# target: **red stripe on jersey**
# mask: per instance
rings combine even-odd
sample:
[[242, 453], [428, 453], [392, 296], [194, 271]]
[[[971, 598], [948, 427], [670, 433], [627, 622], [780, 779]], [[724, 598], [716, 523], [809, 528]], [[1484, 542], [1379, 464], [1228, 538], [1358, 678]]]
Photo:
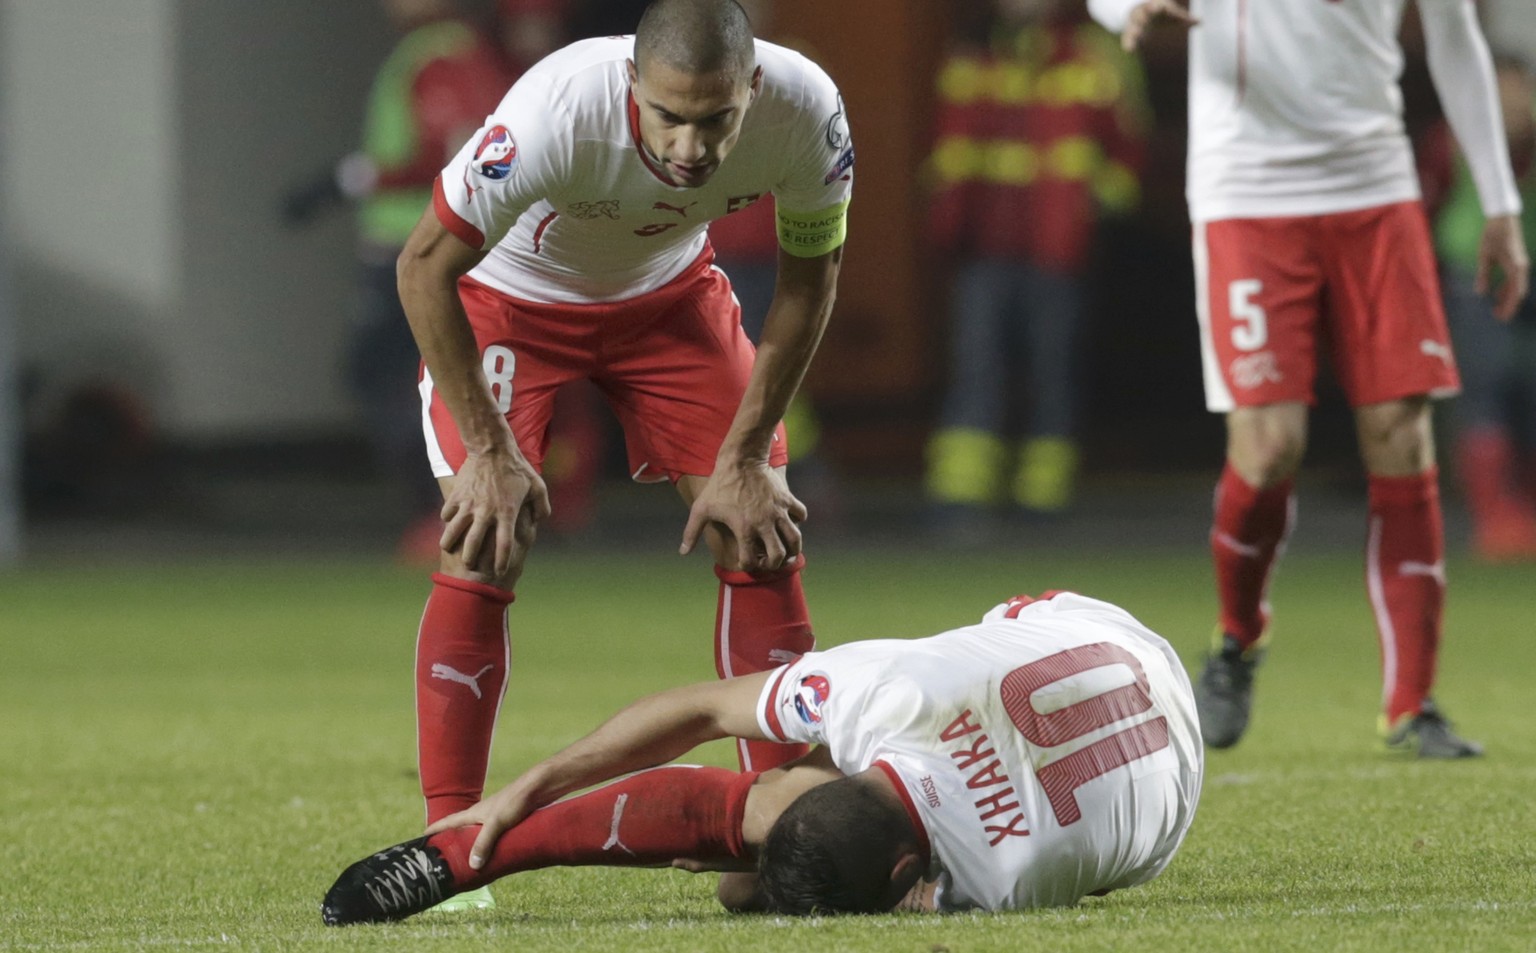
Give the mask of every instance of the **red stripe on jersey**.
[[1022, 594], [1011, 597], [1008, 601], [1009, 607], [1005, 613], [1005, 618], [1016, 619], [1023, 608], [1038, 601], [1047, 601], [1069, 590], [1049, 590], [1038, 596], [1033, 596]]
[[639, 107], [631, 89], [628, 98], [628, 123], [634, 145], [643, 163], [653, 176], [666, 185], [676, 187], [652, 161], [650, 155], [644, 145], [639, 122]]
[[931, 847], [926, 827], [904, 782], [893, 766], [883, 760], [877, 760], [872, 766], [882, 770], [894, 786], [912, 823], [918, 840], [922, 864], [926, 869], [931, 857]]
[[773, 739], [782, 742], [788, 742], [777, 714], [779, 690], [790, 666], [786, 665], [782, 667], [773, 682], [771, 689], [767, 695], [767, 701], [764, 713], [764, 720]]
[[439, 221], [447, 230], [473, 249], [480, 250], [485, 246], [485, 237], [481, 231], [458, 215], [447, 201], [440, 175], [433, 183], [433, 209]]
[[552, 211], [541, 220], [535, 231], [533, 238], [533, 250], [535, 254], [539, 254], [541, 249], [541, 242], [542, 236], [547, 228], [558, 216], [558, 211]]

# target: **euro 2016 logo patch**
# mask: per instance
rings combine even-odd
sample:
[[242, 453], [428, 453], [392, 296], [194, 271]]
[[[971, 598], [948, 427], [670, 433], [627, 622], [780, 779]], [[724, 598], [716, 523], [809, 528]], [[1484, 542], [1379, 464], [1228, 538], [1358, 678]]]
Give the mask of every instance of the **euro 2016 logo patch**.
[[476, 150], [471, 166], [479, 174], [494, 181], [501, 181], [508, 178], [517, 160], [517, 148], [511, 133], [505, 126], [497, 125], [487, 130]]
[[824, 177], [824, 185], [829, 185], [834, 181], [845, 176], [854, 167], [855, 157], [854, 149], [850, 146], [839, 158], [835, 165]]
[[822, 721], [822, 707], [826, 702], [830, 693], [830, 681], [824, 673], [815, 672], [800, 679], [795, 698], [795, 707], [798, 715], [805, 724], [816, 724]]
[[828, 146], [833, 150], [840, 150], [847, 144], [849, 133], [845, 107], [842, 95], [838, 92], [837, 99], [837, 110], [828, 120], [825, 127], [825, 136]]

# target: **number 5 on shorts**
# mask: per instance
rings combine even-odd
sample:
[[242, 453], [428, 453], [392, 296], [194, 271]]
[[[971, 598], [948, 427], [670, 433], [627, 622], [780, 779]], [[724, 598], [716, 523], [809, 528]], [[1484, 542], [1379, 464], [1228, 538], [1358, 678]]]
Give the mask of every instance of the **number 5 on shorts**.
[[1264, 347], [1267, 342], [1267, 317], [1262, 307], [1252, 299], [1263, 291], [1263, 282], [1253, 279], [1231, 281], [1229, 288], [1229, 314], [1235, 323], [1231, 335], [1233, 345], [1240, 351], [1254, 351]]

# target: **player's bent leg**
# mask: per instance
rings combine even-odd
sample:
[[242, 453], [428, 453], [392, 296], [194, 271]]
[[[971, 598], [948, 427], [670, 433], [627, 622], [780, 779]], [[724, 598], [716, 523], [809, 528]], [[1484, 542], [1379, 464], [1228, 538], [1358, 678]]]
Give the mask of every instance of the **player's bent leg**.
[[1244, 735], [1251, 717], [1253, 680], [1263, 656], [1269, 616], [1267, 587], [1295, 520], [1293, 476], [1305, 449], [1307, 422], [1305, 403], [1291, 402], [1235, 410], [1228, 415], [1228, 458], [1216, 490], [1210, 543], [1220, 606], [1220, 619], [1214, 635], [1214, 644], [1194, 689], [1204, 740], [1212, 748], [1230, 748]]
[[1414, 750], [1420, 757], [1455, 758], [1479, 755], [1482, 747], [1455, 735], [1431, 698], [1442, 628], [1446, 584], [1443, 523], [1429, 404], [1422, 396], [1358, 407], [1355, 412], [1361, 452], [1369, 477], [1369, 518], [1366, 555], [1366, 585], [1379, 635], [1383, 674], [1382, 730], [1390, 747]]
[[380, 851], [346, 868], [322, 902], [322, 917], [328, 925], [391, 921], [414, 915], [509, 874], [552, 866], [668, 866], [679, 857], [717, 867], [744, 862], [750, 855], [742, 834], [748, 796], [757, 776], [710, 767], [668, 766], [637, 773], [587, 793], [544, 807], [501, 835], [483, 868], [476, 870], [469, 867], [469, 854], [479, 828], [460, 828], [408, 841]]
[[511, 568], [499, 578], [467, 567], [457, 553], [444, 552], [421, 622], [416, 651], [416, 699], [420, 777], [429, 823], [473, 805], [481, 798], [496, 717], [507, 684], [510, 652], [505, 616], [535, 532], [531, 522], [526, 519], [519, 524]]
[[[772, 669], [793, 661], [814, 648], [815, 642], [801, 580], [804, 556], [777, 570], [749, 572], [741, 568], [735, 539], [720, 527], [712, 525], [705, 532], [719, 582], [715, 636], [716, 671], [720, 678], [736, 677]], [[808, 751], [807, 745], [738, 740], [738, 754], [743, 771], [765, 771], [798, 758]], [[684, 477], [677, 486], [688, 503], [702, 486], [700, 477]]]

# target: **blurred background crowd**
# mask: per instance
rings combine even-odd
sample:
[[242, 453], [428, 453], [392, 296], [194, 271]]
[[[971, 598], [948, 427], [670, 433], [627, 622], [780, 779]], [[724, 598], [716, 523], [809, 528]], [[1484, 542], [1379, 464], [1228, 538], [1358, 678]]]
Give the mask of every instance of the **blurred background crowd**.
[[[431, 560], [438, 498], [421, 449], [413, 344], [393, 291], [393, 262], [441, 167], [524, 68], [571, 39], [633, 32], [644, 0], [0, 0], [0, 560], [78, 549], [102, 530], [164, 547], [211, 535], [283, 546], [300, 539]], [[1182, 32], [1165, 29], [1134, 59], [1086, 17], [1081, 0], [742, 0], [761, 36], [811, 54], [841, 86], [858, 155], [856, 192], [837, 310], [802, 397], [790, 413], [791, 485], [811, 507], [820, 543], [897, 522], [914, 541], [966, 544], [1035, 525], [1068, 525], [1105, 500], [1160, 502], [1157, 487], [1200, 502], [1222, 450], [1221, 421], [1203, 410], [1183, 176], [1186, 60]], [[1481, 214], [1434, 97], [1411, 15], [1404, 87], [1466, 392], [1444, 407], [1442, 461], [1463, 506], [1462, 542], [1486, 560], [1536, 560], [1536, 304], [1499, 326], [1471, 285]], [[600, 540], [646, 506], [627, 488], [617, 431], [593, 393], [574, 388], [560, 396], [550, 460], [554, 538]], [[1498, 63], [1511, 152], [1526, 195], [1527, 244], [1536, 247], [1536, 21], [1526, 0], [1480, 0]], [[768, 202], [714, 226], [711, 238], [755, 334], [772, 293], [775, 246]], [[1350, 416], [1337, 391], [1324, 384], [1308, 467], [1343, 493], [1360, 492]]]

